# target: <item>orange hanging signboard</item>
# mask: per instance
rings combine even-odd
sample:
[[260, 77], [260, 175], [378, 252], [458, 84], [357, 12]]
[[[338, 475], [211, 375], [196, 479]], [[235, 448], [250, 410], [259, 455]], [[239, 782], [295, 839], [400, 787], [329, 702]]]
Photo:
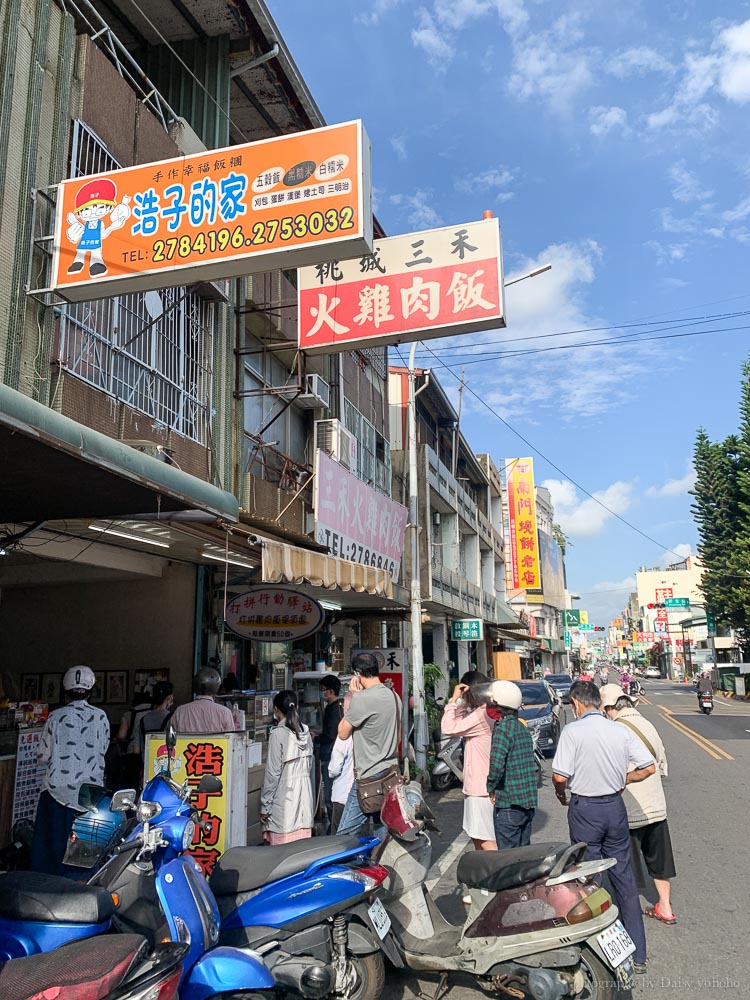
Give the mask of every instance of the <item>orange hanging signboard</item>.
[[72, 302], [118, 294], [232, 277], [279, 267], [290, 268], [372, 252], [372, 222], [369, 142], [360, 120], [349, 123], [64, 181], [58, 186], [52, 285], [60, 296]]
[[541, 581], [535, 501], [535, 491], [533, 469], [533, 458], [508, 459], [505, 464], [508, 507], [508, 538], [510, 554], [511, 585], [513, 589], [535, 590], [541, 588]]

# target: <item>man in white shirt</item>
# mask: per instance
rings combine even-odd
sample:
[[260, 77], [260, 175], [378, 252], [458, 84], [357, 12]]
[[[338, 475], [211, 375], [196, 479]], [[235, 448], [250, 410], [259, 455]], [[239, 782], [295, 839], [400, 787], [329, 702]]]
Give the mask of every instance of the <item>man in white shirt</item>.
[[222, 681], [220, 674], [212, 668], [205, 667], [195, 675], [194, 684], [196, 696], [192, 702], [179, 706], [171, 716], [171, 721], [178, 735], [221, 733], [235, 730], [234, 718], [231, 710], [227, 707], [216, 703], [215, 698]]
[[87, 666], [79, 665], [68, 670], [63, 677], [63, 685], [68, 702], [65, 706], [52, 712], [45, 723], [38, 754], [39, 764], [48, 764], [37, 809], [31, 853], [31, 868], [36, 871], [56, 875], [66, 873], [62, 862], [74, 820], [79, 813], [78, 798], [81, 786], [86, 783], [103, 785], [105, 757], [110, 735], [109, 721], [103, 710], [88, 704], [88, 698], [96, 682], [95, 673]]

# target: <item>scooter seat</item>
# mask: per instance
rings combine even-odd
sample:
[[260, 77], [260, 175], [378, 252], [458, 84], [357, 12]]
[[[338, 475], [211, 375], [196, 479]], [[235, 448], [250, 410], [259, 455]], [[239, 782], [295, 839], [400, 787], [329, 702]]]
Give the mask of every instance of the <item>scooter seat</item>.
[[113, 900], [106, 888], [79, 883], [67, 878], [32, 872], [12, 872], [0, 875], [0, 918], [18, 921], [97, 924], [110, 920], [114, 914]]
[[[494, 892], [528, 883], [549, 875], [558, 863], [570, 854], [572, 864], [583, 851], [572, 851], [570, 843], [555, 843], [551, 844], [538, 844], [496, 851], [471, 851], [462, 855], [457, 866], [457, 880], [470, 888], [479, 888]], [[584, 850], [586, 845], [576, 845]]]
[[357, 848], [360, 844], [358, 837], [345, 835], [301, 840], [286, 845], [230, 848], [219, 859], [210, 878], [210, 887], [216, 897], [251, 891], [267, 884], [301, 872], [313, 862]]

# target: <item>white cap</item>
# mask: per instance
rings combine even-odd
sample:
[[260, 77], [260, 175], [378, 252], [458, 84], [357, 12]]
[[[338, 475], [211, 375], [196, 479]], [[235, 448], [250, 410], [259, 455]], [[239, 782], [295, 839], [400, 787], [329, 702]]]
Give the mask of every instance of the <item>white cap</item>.
[[96, 683], [96, 678], [94, 672], [90, 667], [83, 665], [77, 665], [69, 669], [63, 676], [63, 688], [67, 691], [77, 690], [84, 691], [89, 691], [93, 689]]
[[501, 707], [517, 710], [521, 708], [523, 699], [520, 688], [513, 682], [506, 680], [499, 680], [491, 683], [490, 688], [490, 699], [496, 704]]
[[601, 708], [614, 707], [619, 699], [625, 698], [634, 706], [638, 704], [638, 698], [631, 696], [623, 691], [620, 685], [616, 684], [608, 684], [603, 686], [600, 690]]

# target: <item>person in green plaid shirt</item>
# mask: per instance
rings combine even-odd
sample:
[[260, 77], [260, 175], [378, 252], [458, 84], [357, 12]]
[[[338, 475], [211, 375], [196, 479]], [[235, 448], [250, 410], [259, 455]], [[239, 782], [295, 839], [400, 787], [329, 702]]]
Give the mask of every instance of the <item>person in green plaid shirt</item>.
[[494, 824], [498, 849], [526, 846], [530, 843], [532, 825], [537, 803], [537, 772], [532, 740], [527, 728], [518, 718], [518, 711], [522, 704], [521, 690], [512, 681], [494, 681], [490, 686], [490, 704], [487, 709], [489, 717], [495, 720], [491, 744], [487, 791], [494, 805]]

